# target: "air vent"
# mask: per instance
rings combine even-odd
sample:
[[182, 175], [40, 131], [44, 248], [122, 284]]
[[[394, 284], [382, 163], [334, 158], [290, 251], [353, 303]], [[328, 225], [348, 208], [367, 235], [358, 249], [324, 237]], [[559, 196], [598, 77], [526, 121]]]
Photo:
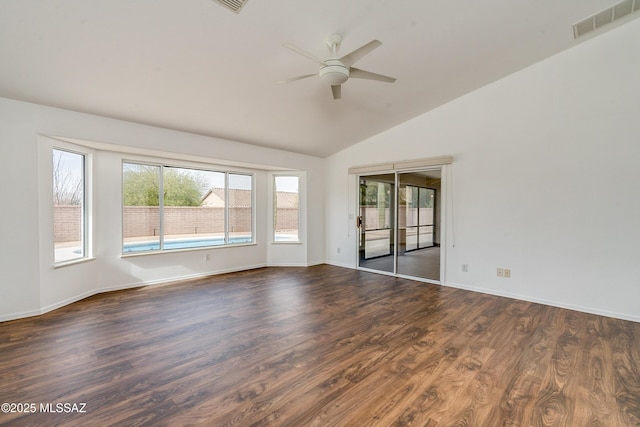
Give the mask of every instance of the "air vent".
[[239, 13], [248, 0], [214, 0], [215, 2], [236, 13], [237, 14]]
[[573, 25], [574, 38], [580, 37], [590, 32], [600, 28], [633, 13], [640, 11], [640, 0], [625, 0], [579, 22]]

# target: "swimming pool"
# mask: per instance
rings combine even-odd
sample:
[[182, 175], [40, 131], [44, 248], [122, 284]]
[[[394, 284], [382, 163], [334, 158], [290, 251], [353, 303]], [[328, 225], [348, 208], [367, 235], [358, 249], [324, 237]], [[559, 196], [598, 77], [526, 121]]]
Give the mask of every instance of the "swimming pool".
[[[164, 243], [164, 250], [181, 249], [220, 246], [225, 244], [224, 237], [207, 237], [209, 238], [195, 239], [187, 239], [165, 240]], [[141, 252], [148, 251], [156, 251], [160, 250], [160, 241], [146, 241], [144, 242], [137, 242], [125, 243], [123, 246], [123, 253]], [[252, 239], [251, 236], [234, 236], [229, 238], [229, 244], [251, 243]]]
[[[203, 238], [195, 238], [169, 239], [164, 241], [164, 250], [172, 250], [221, 246], [225, 245], [224, 237], [205, 237]], [[141, 241], [139, 242], [128, 242], [123, 245], [123, 253], [130, 253], [156, 251], [160, 251], [160, 241]], [[246, 236], [230, 236], [228, 245], [248, 243], [253, 243], [252, 236]], [[281, 234], [275, 237], [274, 241], [279, 243], [286, 242], [298, 242], [298, 234]]]

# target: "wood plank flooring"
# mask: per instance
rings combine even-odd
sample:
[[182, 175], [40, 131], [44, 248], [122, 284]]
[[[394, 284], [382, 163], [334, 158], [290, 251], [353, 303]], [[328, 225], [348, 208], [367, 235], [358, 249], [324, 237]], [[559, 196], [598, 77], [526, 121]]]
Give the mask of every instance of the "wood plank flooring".
[[[35, 413], [0, 413], [0, 425], [31, 426], [135, 426], [440, 426], [640, 426], [640, 324], [349, 269], [323, 265], [307, 268], [266, 268], [179, 283], [98, 295], [38, 317], [0, 323], [0, 403], [37, 404]], [[70, 412], [58, 404], [86, 404], [83, 412]]]

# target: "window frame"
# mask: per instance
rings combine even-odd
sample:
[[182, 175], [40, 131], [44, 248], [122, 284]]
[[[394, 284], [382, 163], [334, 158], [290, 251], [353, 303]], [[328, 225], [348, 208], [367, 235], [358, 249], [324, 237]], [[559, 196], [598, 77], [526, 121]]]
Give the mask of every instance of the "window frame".
[[[120, 167], [121, 191], [121, 211], [122, 219], [120, 252], [122, 257], [142, 256], [153, 254], [200, 250], [209, 250], [221, 248], [256, 245], [256, 197], [255, 193], [256, 183], [255, 171], [251, 171], [221, 168], [217, 165], [207, 164], [195, 164], [188, 162], [168, 162], [135, 158], [122, 158]], [[224, 174], [224, 192], [225, 196], [224, 205], [224, 242], [221, 244], [172, 248], [165, 248], [165, 214], [164, 197], [160, 197], [164, 192], [164, 175], [165, 168], [184, 169], [206, 172], [220, 173]], [[159, 249], [134, 251], [125, 251], [124, 220], [124, 164], [133, 164], [143, 166], [159, 167], [159, 206]], [[251, 240], [247, 242], [233, 243], [229, 241], [229, 174], [250, 176], [251, 183], [250, 187], [251, 197]]]
[[92, 189], [93, 159], [93, 151], [88, 149], [84, 150], [80, 147], [75, 145], [56, 140], [51, 146], [51, 163], [52, 167], [51, 180], [51, 184], [52, 196], [54, 190], [55, 180], [54, 151], [60, 151], [72, 154], [82, 156], [82, 169], [81, 173], [82, 185], [82, 195], [80, 221], [80, 228], [81, 246], [82, 253], [79, 257], [63, 259], [58, 261], [56, 254], [55, 229], [56, 219], [54, 210], [55, 208], [53, 197], [51, 206], [52, 224], [53, 252], [53, 267], [56, 268], [79, 263], [93, 259], [93, 236], [92, 217], [91, 213], [93, 208], [92, 203], [93, 198]]
[[[301, 176], [296, 173], [274, 173], [272, 176], [272, 204], [273, 202], [272, 211], [272, 228], [271, 239], [273, 244], [283, 245], [292, 244], [300, 244], [303, 242], [302, 237], [302, 193], [301, 188], [303, 181]], [[277, 211], [278, 207], [277, 200], [277, 186], [276, 179], [282, 177], [297, 178], [297, 188], [298, 186], [297, 194], [298, 198], [297, 217], [298, 228], [297, 229], [297, 240], [277, 240], [276, 235]]]

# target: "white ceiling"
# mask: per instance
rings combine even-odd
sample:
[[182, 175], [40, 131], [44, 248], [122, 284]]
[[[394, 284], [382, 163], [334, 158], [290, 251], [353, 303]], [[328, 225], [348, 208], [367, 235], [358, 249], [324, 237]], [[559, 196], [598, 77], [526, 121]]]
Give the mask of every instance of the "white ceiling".
[[[575, 45], [571, 25], [613, 4], [616, 0], [348, 0], [249, 0], [238, 15], [209, 0], [4, 0], [0, 1], [0, 96], [9, 98], [324, 157], [417, 116], [462, 95]], [[281, 85], [277, 81], [318, 71], [315, 63], [281, 46], [287, 42], [324, 59], [331, 54], [324, 40], [333, 32], [344, 35], [339, 54], [345, 54], [376, 38], [384, 44], [354, 65], [359, 68], [398, 78], [394, 84], [352, 78], [342, 86], [342, 100], [333, 101], [330, 88], [315, 77]]]

